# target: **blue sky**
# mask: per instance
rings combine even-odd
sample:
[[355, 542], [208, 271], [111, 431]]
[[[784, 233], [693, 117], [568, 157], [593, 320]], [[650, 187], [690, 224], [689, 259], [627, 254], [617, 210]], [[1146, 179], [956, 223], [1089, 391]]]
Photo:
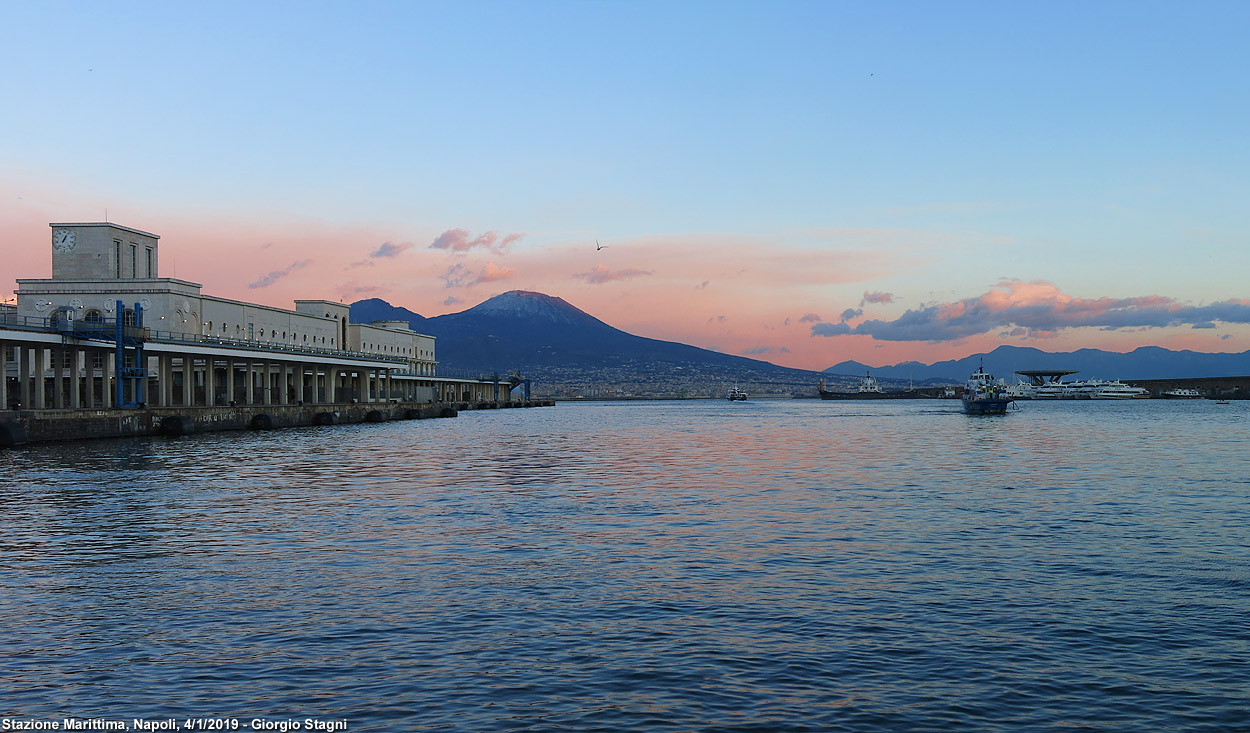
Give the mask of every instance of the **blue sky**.
[[[306, 3], [12, 3], [0, 34], [4, 111], [0, 116], [0, 220], [6, 231], [0, 280], [48, 275], [47, 222], [110, 220], [161, 234], [164, 273], [204, 283], [207, 292], [282, 305], [297, 297], [381, 297], [427, 315], [460, 310], [506, 289], [549, 292], [631, 332], [817, 369], [850, 357], [870, 363], [947, 358], [1013, 342], [1056, 351], [1089, 346], [1123, 350], [1149, 344], [1226, 351], [1250, 350], [1243, 310], [1250, 259], [1242, 202], [1248, 200], [1248, 5], [1241, 3], [623, 3]], [[495, 232], [496, 244], [453, 250], [431, 246], [450, 231], [469, 243]], [[941, 320], [954, 307], [965, 313], [958, 329]], [[1230, 321], [1199, 320], [1178, 314], [1215, 312]], [[967, 324], [968, 303], [985, 320]]]

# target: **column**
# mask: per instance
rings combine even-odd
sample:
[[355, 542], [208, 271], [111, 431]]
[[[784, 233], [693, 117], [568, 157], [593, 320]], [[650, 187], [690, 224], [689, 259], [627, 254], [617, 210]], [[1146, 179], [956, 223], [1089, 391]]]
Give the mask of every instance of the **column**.
[[302, 403], [305, 401], [305, 381], [304, 376], [305, 365], [301, 362], [294, 363], [295, 375], [295, 384], [297, 396], [297, 402]]
[[103, 407], [107, 409], [115, 407], [116, 396], [114, 387], [112, 383], [115, 370], [115, 364], [114, 351], [111, 349], [103, 354], [101, 371], [102, 379]]
[[[67, 350], [70, 360], [70, 384], [69, 407], [73, 409], [78, 409], [82, 407], [82, 370], [80, 364], [83, 354], [81, 349], [76, 347]], [[3, 369], [0, 369], [0, 374], [3, 374]]]
[[273, 362], [266, 360], [264, 364], [263, 375], [262, 403], [266, 404], [274, 404], [273, 385]]
[[65, 407], [63, 369], [67, 351], [63, 348], [48, 350], [49, 364], [52, 368], [52, 382], [53, 392], [52, 406], [57, 409], [61, 409]]
[[336, 401], [336, 384], [338, 371], [337, 367], [326, 366], [326, 399], [327, 403], [332, 404]]
[[194, 361], [192, 357], [188, 355], [182, 355], [183, 369], [183, 382], [182, 405], [188, 407], [192, 406], [194, 403], [193, 397], [194, 393]]
[[226, 359], [226, 400], [228, 405], [233, 405], [235, 401], [235, 387], [236, 367], [233, 359]]
[[24, 408], [29, 409], [32, 403], [30, 377], [30, 350], [18, 344], [16, 351], [17, 372], [19, 381], [18, 392], [18, 400]]
[[29, 405], [34, 409], [43, 409], [45, 405], [45, 387], [46, 349], [38, 346], [34, 351], [33, 358], [32, 401]]
[[210, 407], [215, 406], [216, 400], [215, 358], [210, 356], [206, 357], [205, 382], [205, 394], [206, 406]]
[[9, 347], [7, 343], [0, 341], [0, 410], [8, 410], [9, 406], [8, 383], [7, 378]]
[[245, 404], [250, 405], [254, 403], [254, 387], [252, 363], [250, 360], [244, 362], [244, 369], [246, 374], [245, 385]]
[[165, 407], [172, 406], [172, 385], [173, 379], [172, 356], [169, 354], [161, 354], [158, 358], [158, 377], [159, 395], [156, 401], [160, 406]]
[[279, 395], [278, 404], [282, 405], [286, 405], [290, 404], [289, 391], [290, 387], [289, 382], [289, 364], [286, 362], [279, 362], [279, 368], [278, 387]]

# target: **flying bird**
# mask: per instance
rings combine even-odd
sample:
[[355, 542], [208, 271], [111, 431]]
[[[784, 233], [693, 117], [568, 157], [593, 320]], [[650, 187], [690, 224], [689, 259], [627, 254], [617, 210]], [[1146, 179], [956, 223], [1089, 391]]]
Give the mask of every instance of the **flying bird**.
[[600, 245], [597, 239], [596, 242], [596, 251], [602, 250], [603, 249], [607, 247], [608, 246]]

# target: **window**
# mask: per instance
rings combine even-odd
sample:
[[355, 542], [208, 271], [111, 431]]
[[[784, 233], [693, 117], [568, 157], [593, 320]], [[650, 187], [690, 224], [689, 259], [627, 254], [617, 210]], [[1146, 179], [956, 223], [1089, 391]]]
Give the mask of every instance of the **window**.
[[130, 251], [131, 277], [133, 278], [137, 277], [137, 245], [130, 243]]
[[114, 240], [115, 257], [114, 268], [114, 277], [119, 279], [122, 277], [121, 264], [121, 240]]
[[153, 261], [153, 249], [149, 247], [150, 248], [146, 248], [146, 278], [154, 278]]

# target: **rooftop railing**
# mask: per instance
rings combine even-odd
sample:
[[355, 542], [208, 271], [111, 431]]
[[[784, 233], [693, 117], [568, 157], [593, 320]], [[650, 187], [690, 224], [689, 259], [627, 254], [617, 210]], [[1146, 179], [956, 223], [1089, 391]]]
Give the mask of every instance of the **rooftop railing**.
[[[309, 346], [300, 344], [251, 340], [168, 331], [163, 331], [130, 325], [123, 325], [123, 339], [127, 341], [204, 345], [216, 345], [249, 350], [320, 356], [327, 356], [405, 364], [410, 360], [401, 356]], [[61, 319], [24, 316], [11, 312], [0, 312], [0, 328], [33, 332], [58, 333], [78, 338], [116, 341], [116, 320], [88, 321], [66, 321]]]

